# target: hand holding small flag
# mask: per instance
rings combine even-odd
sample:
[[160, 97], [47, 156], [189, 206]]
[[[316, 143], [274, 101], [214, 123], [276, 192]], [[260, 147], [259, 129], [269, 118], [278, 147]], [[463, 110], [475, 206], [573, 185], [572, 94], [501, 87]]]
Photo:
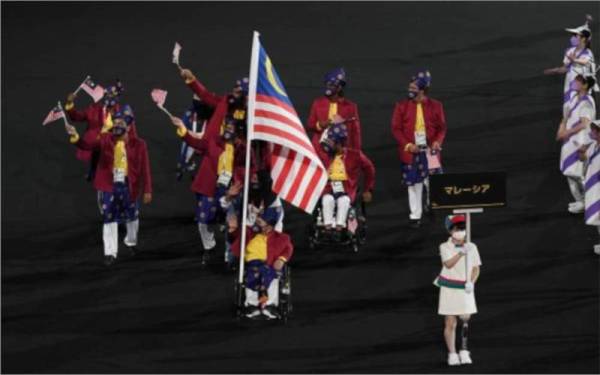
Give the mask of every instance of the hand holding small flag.
[[166, 100], [167, 92], [167, 91], [159, 89], [153, 89], [151, 93], [151, 96], [153, 100], [157, 105], [159, 109], [166, 113], [169, 117], [173, 118], [172, 114], [167, 110], [164, 108], [164, 104]]

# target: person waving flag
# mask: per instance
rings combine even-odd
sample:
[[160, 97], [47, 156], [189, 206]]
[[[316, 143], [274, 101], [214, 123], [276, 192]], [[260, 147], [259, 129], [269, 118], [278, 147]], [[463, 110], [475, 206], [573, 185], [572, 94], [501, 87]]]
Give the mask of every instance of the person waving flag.
[[[243, 207], [248, 207], [249, 196], [251, 142], [260, 140], [272, 143], [271, 168], [272, 190], [281, 198], [308, 213], [312, 213], [328, 181], [327, 173], [306, 132], [268, 56], [259, 39], [259, 33], [255, 31], [253, 38], [248, 95], [247, 137], [244, 180]], [[240, 244], [239, 284], [243, 284], [247, 235], [248, 214], [246, 209], [242, 209], [242, 222]]]

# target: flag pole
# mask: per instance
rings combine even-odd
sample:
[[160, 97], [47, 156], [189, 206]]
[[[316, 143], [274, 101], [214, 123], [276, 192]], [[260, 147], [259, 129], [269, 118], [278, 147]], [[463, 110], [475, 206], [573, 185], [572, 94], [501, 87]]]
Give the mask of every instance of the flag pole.
[[92, 77], [89, 75], [88, 74], [84, 80], [75, 91], [73, 94], [75, 95], [81, 90], [81, 86], [89, 79]]
[[249, 84], [247, 121], [246, 150], [243, 197], [242, 212], [242, 221], [240, 245], [239, 274], [238, 284], [243, 284], [245, 250], [246, 246], [247, 224], [247, 217], [248, 197], [250, 170], [250, 159], [251, 141], [253, 134], [253, 128], [256, 97], [259, 53], [259, 38], [260, 34], [254, 30], [251, 56]]
[[62, 105], [61, 101], [58, 101], [58, 106], [61, 111], [63, 115], [64, 125], [65, 123], [65, 128], [66, 128], [71, 125], [68, 123], [66, 114], [62, 106]]

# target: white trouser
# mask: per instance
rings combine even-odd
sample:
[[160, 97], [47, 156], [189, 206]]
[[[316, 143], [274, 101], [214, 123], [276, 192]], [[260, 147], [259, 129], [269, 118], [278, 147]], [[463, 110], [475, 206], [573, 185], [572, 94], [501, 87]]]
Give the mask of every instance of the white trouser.
[[[279, 278], [275, 278], [271, 283], [267, 291], [268, 299], [266, 305], [271, 306], [278, 306], [279, 300]], [[252, 290], [246, 287], [245, 292], [246, 299], [245, 300], [245, 306], [258, 306], [259, 301], [258, 300], [258, 292]]]
[[410, 216], [409, 214], [410, 219], [417, 220], [421, 219], [422, 215], [422, 202], [423, 186], [423, 182], [419, 183], [415, 183], [414, 185], [408, 186], [408, 198], [409, 202]]
[[112, 256], [117, 257], [118, 249], [118, 226], [117, 222], [107, 223], [103, 224], [103, 235], [104, 251], [104, 255], [107, 256], [111, 255]]
[[426, 205], [429, 206], [430, 202], [430, 190], [429, 177], [426, 177], [423, 182], [426, 196]]
[[576, 202], [583, 202], [584, 198], [583, 187], [583, 183], [581, 179], [573, 177], [567, 176], [567, 179], [571, 193]]
[[137, 219], [132, 221], [128, 221], [126, 224], [127, 233], [124, 242], [125, 245], [131, 247], [136, 246], [137, 244], [139, 225], [139, 219]]
[[[350, 197], [346, 195], [341, 196], [336, 199], [330, 194], [325, 194], [322, 198], [322, 203], [323, 221], [324, 225], [329, 226], [338, 225], [336, 226], [346, 227], [347, 217], [350, 207]], [[336, 214], [334, 219], [334, 210], [337, 206]]]
[[212, 250], [216, 245], [215, 235], [213, 231], [210, 230], [207, 224], [202, 223], [198, 223], [198, 228], [204, 249], [207, 250]]

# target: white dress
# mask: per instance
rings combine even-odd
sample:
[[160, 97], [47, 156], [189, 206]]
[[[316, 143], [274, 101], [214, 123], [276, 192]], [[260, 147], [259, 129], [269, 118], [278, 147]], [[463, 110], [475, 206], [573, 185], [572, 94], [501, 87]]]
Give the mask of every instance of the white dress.
[[[583, 64], [577, 63], [572, 63], [567, 56], [571, 54], [575, 51], [576, 47], [570, 47], [565, 52], [563, 60], [563, 64], [567, 67], [567, 71], [565, 75], [564, 90], [564, 102], [568, 101], [572, 92], [571, 85], [574, 80], [575, 80], [576, 76], [580, 74], [584, 76], [589, 75], [594, 75], [595, 71], [595, 63], [593, 54], [591, 50], [586, 47], [575, 55], [577, 60], [582, 60]], [[593, 89], [597, 92], [597, 84]]]
[[[591, 143], [592, 141], [589, 135], [590, 129], [588, 125], [586, 128], [571, 136], [568, 140], [564, 141], [561, 148], [560, 163], [559, 167], [564, 176], [582, 179], [584, 175], [583, 164], [578, 157], [578, 151], [580, 147]], [[563, 105], [563, 116], [566, 122], [566, 128], [570, 129], [578, 125], [583, 117], [591, 121], [595, 119], [596, 114], [595, 103], [593, 99], [590, 95], [585, 95], [581, 97], [579, 95], [572, 93], [570, 99]]]
[[[462, 257], [452, 268], [445, 267], [443, 263], [460, 253], [450, 237], [447, 242], [441, 244], [439, 249], [442, 262], [442, 269], [439, 276], [434, 283], [440, 288], [438, 314], [443, 316], [450, 315], [454, 316], [463, 315], [469, 315], [477, 313], [477, 309], [474, 292], [466, 293], [464, 289], [464, 284], [466, 280], [470, 280], [472, 273], [472, 268], [476, 266], [481, 266], [481, 261], [476, 244], [466, 242], [464, 246], [467, 251], [467, 255]], [[441, 285], [440, 278], [443, 278], [458, 285], [462, 284], [463, 288], [457, 288]], [[465, 268], [467, 259], [469, 264], [468, 276]]]

